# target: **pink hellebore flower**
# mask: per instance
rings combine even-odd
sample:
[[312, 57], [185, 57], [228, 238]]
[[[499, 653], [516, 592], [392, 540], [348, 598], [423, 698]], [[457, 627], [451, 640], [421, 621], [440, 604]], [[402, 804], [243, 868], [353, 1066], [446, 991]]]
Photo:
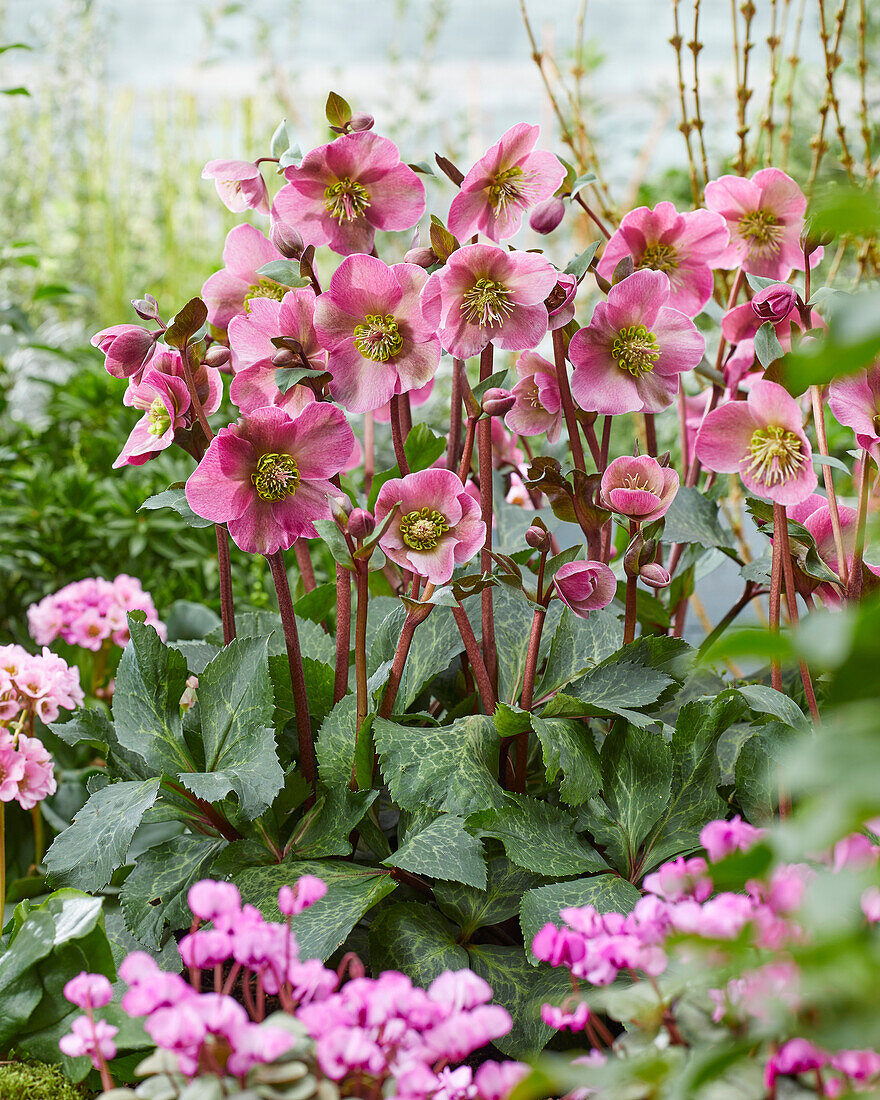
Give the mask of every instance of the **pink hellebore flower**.
[[[730, 232], [730, 244], [717, 261], [717, 266], [728, 268], [741, 267], [745, 272], [782, 281], [787, 280], [793, 269], [804, 270], [803, 251], [799, 241], [804, 221], [806, 198], [794, 180], [779, 169], [767, 168], [758, 171], [750, 180], [730, 174], [708, 183], [705, 189], [705, 206], [724, 217]], [[820, 262], [824, 249], [818, 248], [810, 257], [811, 268]]]
[[635, 522], [652, 522], [664, 516], [679, 489], [679, 477], [676, 471], [668, 467], [663, 467], [651, 456], [644, 455], [631, 457], [625, 456], [616, 459], [610, 463], [601, 479], [601, 500], [608, 509]]
[[[815, 494], [788, 510], [789, 518], [802, 524], [814, 539], [819, 557], [830, 570], [839, 576], [841, 569], [837, 554], [829, 506], [825, 497]], [[815, 593], [829, 607], [839, 607], [842, 602], [842, 590], [834, 584], [821, 582], [803, 573], [795, 564], [795, 581], [799, 591], [803, 594]], [[854, 556], [857, 514], [855, 509], [839, 504], [838, 509], [844, 551], [847, 563], [847, 572], [851, 569]], [[880, 576], [880, 567], [863, 563], [864, 567], [876, 576]]]
[[448, 228], [457, 237], [462, 240], [480, 231], [497, 243], [510, 237], [519, 230], [524, 212], [555, 194], [565, 176], [565, 168], [552, 153], [534, 150], [541, 128], [520, 122], [510, 128], [487, 152], [466, 175], [449, 211]]
[[575, 311], [575, 297], [578, 285], [576, 276], [562, 272], [557, 274], [557, 283], [545, 300], [545, 305], [548, 311], [550, 332], [565, 326], [573, 319]]
[[828, 405], [837, 420], [854, 431], [859, 446], [871, 452], [877, 460], [880, 455], [880, 372], [880, 363], [852, 375], [832, 381], [828, 390]]
[[282, 300], [287, 288], [259, 274], [257, 270], [271, 262], [285, 259], [259, 229], [244, 223], [233, 228], [227, 235], [223, 251], [224, 268], [210, 276], [203, 285], [201, 295], [208, 308], [208, 323], [219, 330], [225, 330], [234, 316], [246, 311], [250, 299], [264, 297]]
[[328, 368], [331, 373], [330, 390], [333, 398], [354, 414], [369, 411], [385, 405], [393, 396], [425, 386], [434, 377], [440, 358], [440, 343], [434, 331], [422, 317], [419, 296], [427, 278], [422, 268], [412, 264], [397, 264], [390, 267], [374, 256], [354, 255], [343, 260], [331, 279], [329, 289], [318, 298], [315, 309], [315, 328], [318, 339], [328, 353]]
[[439, 334], [443, 348], [457, 358], [466, 359], [479, 353], [490, 343], [505, 350], [521, 351], [534, 348], [548, 331], [548, 313], [544, 300], [557, 285], [557, 271], [546, 261], [534, 253], [507, 251], [492, 245], [473, 244], [455, 250], [441, 270], [431, 275], [422, 292], [421, 303], [426, 324]]
[[[797, 304], [797, 295], [794, 288], [784, 283], [777, 283], [767, 287], [756, 295], [752, 300], [735, 307], [726, 313], [722, 320], [722, 334], [729, 343], [738, 347], [748, 342], [753, 356], [754, 338], [761, 326], [768, 321], [774, 324], [775, 332], [785, 352], [791, 349], [792, 326], [800, 332], [801, 320]], [[823, 328], [826, 322], [813, 310], [810, 318], [811, 328]]]
[[666, 273], [670, 283], [669, 305], [690, 317], [697, 316], [712, 295], [714, 285], [713, 268], [721, 266], [718, 261], [729, 244], [729, 232], [723, 218], [718, 214], [705, 210], [679, 213], [671, 202], [660, 202], [653, 208], [639, 207], [626, 214], [606, 245], [597, 268], [598, 274], [610, 280], [618, 261], [630, 255], [637, 269], [647, 268]]
[[313, 520], [330, 518], [329, 496], [339, 493], [328, 479], [344, 468], [354, 446], [354, 436], [341, 410], [323, 402], [308, 405], [294, 420], [276, 406], [259, 409], [219, 432], [186, 484], [186, 499], [196, 513], [216, 523], [227, 523], [231, 537], [243, 551], [268, 555], [291, 546], [297, 537], [316, 537]]
[[233, 160], [212, 160], [206, 164], [202, 171], [202, 179], [213, 179], [220, 200], [231, 212], [240, 213], [248, 209], [254, 209], [260, 214], [269, 214], [269, 200], [267, 188], [258, 165], [252, 162]]
[[113, 469], [128, 465], [142, 465], [173, 443], [175, 430], [185, 426], [186, 420], [185, 415], [190, 408], [191, 400], [187, 385], [182, 378], [170, 376], [151, 368], [144, 376], [141, 382], [131, 387], [129, 393], [131, 405], [144, 411], [144, 415], [132, 430], [120, 454], [113, 464]]
[[516, 403], [514, 407], [505, 417], [505, 424], [512, 431], [525, 437], [545, 433], [550, 444], [555, 443], [559, 439], [564, 419], [555, 365], [533, 351], [526, 351], [516, 361], [516, 369], [521, 379], [512, 390]]
[[806, 499], [816, 489], [817, 477], [811, 461], [812, 451], [804, 431], [800, 407], [781, 385], [762, 380], [753, 384], [746, 401], [733, 401], [708, 413], [698, 434], [695, 449], [701, 463], [716, 472], [727, 473], [738, 472], [745, 486], [750, 492], [783, 505], [795, 505]]
[[132, 378], [139, 381], [156, 351], [156, 343], [161, 335], [160, 330], [152, 331], [136, 324], [119, 324], [100, 331], [91, 338], [91, 344], [99, 349], [105, 356], [105, 368], [111, 376], [118, 378]]
[[230, 386], [230, 398], [244, 414], [261, 407], [274, 404], [294, 415], [314, 398], [305, 387], [295, 386], [282, 395], [275, 383], [275, 366], [271, 360], [279, 349], [272, 343], [273, 338], [285, 337], [297, 341], [302, 350], [302, 358], [296, 357], [290, 365], [295, 368], [302, 365], [321, 372], [327, 369], [326, 354], [317, 341], [313, 320], [316, 297], [311, 287], [288, 291], [280, 302], [271, 298], [252, 298], [247, 312], [233, 317], [228, 326], [228, 336], [235, 376]]
[[688, 316], [669, 307], [670, 283], [665, 273], [645, 269], [634, 273], [610, 289], [607, 301], [597, 303], [589, 325], [577, 331], [570, 342], [569, 356], [574, 368], [571, 384], [572, 394], [582, 409], [608, 415], [639, 411], [660, 412], [671, 404], [678, 389], [678, 374], [696, 366], [702, 358], [706, 343]]
[[579, 618], [587, 619], [590, 612], [606, 607], [613, 599], [616, 593], [617, 583], [612, 570], [603, 563], [592, 561], [575, 561], [561, 565], [554, 575], [554, 582], [557, 594], [564, 604]]
[[479, 504], [466, 492], [456, 474], [449, 470], [429, 468], [385, 483], [380, 490], [376, 501], [375, 518], [378, 526], [399, 501], [399, 511], [380, 540], [380, 548], [401, 567], [411, 570], [434, 584], [445, 584], [451, 577], [455, 566], [469, 560], [478, 552], [486, 537], [486, 525], [480, 518]]
[[288, 183], [276, 196], [273, 209], [278, 217], [296, 227], [306, 245], [326, 245], [339, 254], [369, 253], [372, 249], [376, 230], [396, 231], [412, 228], [425, 211], [424, 187], [413, 170], [401, 162], [397, 146], [388, 139], [371, 132], [356, 132], [344, 135], [307, 153], [299, 167], [289, 166], [285, 172]]

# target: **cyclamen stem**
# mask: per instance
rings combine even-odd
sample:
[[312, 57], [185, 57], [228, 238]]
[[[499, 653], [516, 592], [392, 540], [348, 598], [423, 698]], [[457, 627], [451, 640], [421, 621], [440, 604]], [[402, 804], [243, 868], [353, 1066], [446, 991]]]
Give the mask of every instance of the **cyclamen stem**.
[[857, 600], [861, 597], [862, 585], [863, 561], [866, 535], [867, 509], [870, 481], [870, 456], [868, 450], [863, 450], [862, 455], [861, 475], [857, 511], [855, 542], [847, 595], [850, 600]]
[[91, 1008], [86, 1008], [85, 1012], [91, 1025], [94, 1046], [99, 1062], [99, 1071], [102, 1087], [105, 1092], [114, 1089], [114, 1082], [109, 1070], [106, 1060], [101, 1050], [100, 1043], [98, 1039], [93, 1011]]
[[404, 438], [399, 394], [391, 397], [390, 406], [392, 437], [395, 456], [401, 477], [407, 476], [410, 472], [404, 449], [405, 437]]
[[351, 572], [338, 563], [336, 569], [337, 606], [334, 704], [339, 702], [347, 692], [350, 656], [351, 608]]
[[[484, 418], [478, 423], [478, 454], [480, 485], [481, 517], [486, 526], [486, 538], [481, 554], [481, 568], [484, 573], [490, 573], [493, 565], [491, 556], [493, 527], [493, 476], [491, 418]], [[492, 684], [496, 688], [498, 675], [494, 622], [493, 588], [489, 586], [481, 592], [482, 620], [482, 648], [484, 661]], [[480, 361], [480, 382], [484, 381], [492, 375], [494, 347], [490, 342], [482, 351]]]
[[[779, 529], [780, 544], [787, 605], [790, 623], [794, 626], [798, 624], [797, 598], [787, 522], [784, 505], [782, 507], [783, 521]], [[812, 719], [817, 724], [821, 721], [813, 685], [808, 667], [805, 661], [800, 660], [799, 667], [805, 694]], [[774, 522], [774, 539], [778, 533]]]
[[366, 717], [368, 708], [367, 669], [366, 637], [367, 631], [368, 589], [369, 572], [367, 560], [355, 559], [357, 601], [355, 635], [355, 661], [357, 702], [355, 736], [357, 736]]
[[275, 587], [288, 655], [297, 729], [300, 764], [305, 779], [314, 792], [316, 788], [315, 758], [302, 659], [297, 626], [292, 604], [287, 574], [282, 550], [267, 556]]
[[585, 471], [585, 461], [578, 420], [577, 413], [572, 396], [567, 372], [563, 333], [560, 328], [552, 331], [552, 339], [555, 365], [562, 407], [572, 452], [573, 461], [576, 468]]
[[[634, 640], [637, 617], [637, 584], [638, 576], [627, 573], [626, 580], [624, 635], [623, 640], [624, 646]], [[638, 532], [639, 526], [638, 522], [630, 521], [630, 539], [633, 539]]]
[[[782, 536], [777, 534], [781, 529], [783, 524], [787, 524], [784, 506], [773, 503], [773, 517], [774, 537], [772, 541], [771, 580], [769, 599], [769, 628], [774, 641], [778, 643], [780, 631], [781, 593], [782, 577]], [[771, 658], [771, 685], [778, 691], [782, 691], [781, 663], [777, 655]]]
[[451, 609], [465, 647], [465, 651], [473, 672], [474, 680], [476, 684], [484, 710], [487, 715], [493, 715], [497, 705], [497, 700], [475, 636], [466, 612], [460, 603]]

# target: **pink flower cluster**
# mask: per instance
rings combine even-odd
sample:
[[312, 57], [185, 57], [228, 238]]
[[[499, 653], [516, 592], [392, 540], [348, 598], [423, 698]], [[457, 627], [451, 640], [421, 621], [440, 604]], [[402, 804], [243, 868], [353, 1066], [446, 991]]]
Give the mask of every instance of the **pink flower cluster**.
[[7, 729], [0, 728], [0, 802], [16, 801], [23, 809], [30, 810], [57, 789], [52, 757], [38, 738], [21, 733], [14, 734]]
[[[120, 1004], [128, 1015], [144, 1018], [144, 1028], [158, 1048], [174, 1053], [183, 1076], [224, 1072], [243, 1079], [258, 1064], [271, 1062], [288, 1050], [293, 1040], [290, 1032], [264, 1021], [266, 996], [277, 997], [283, 1010], [297, 1017], [314, 1040], [319, 1070], [335, 1082], [373, 1080], [378, 1094], [385, 1082], [394, 1087], [394, 1095], [419, 1100], [503, 1100], [528, 1068], [516, 1062], [485, 1062], [476, 1072], [458, 1063], [510, 1030], [511, 1020], [505, 1008], [490, 1003], [493, 991], [483, 979], [468, 970], [444, 972], [424, 991], [399, 972], [385, 972], [374, 978], [365, 978], [358, 962], [351, 964], [352, 978], [341, 985], [345, 964], [337, 974], [315, 959], [302, 959], [289, 920], [323, 898], [327, 888], [321, 880], [307, 875], [280, 890], [278, 904], [288, 923], [267, 922], [252, 905], [243, 904], [235, 885], [205, 879], [191, 887], [188, 900], [195, 918], [194, 929], [178, 945], [191, 979], [159, 969], [152, 957], [140, 951], [128, 955], [118, 972], [129, 987]], [[65, 996], [87, 1012], [61, 1041], [61, 1049], [72, 1056], [89, 1056], [96, 1067], [115, 1055], [114, 1028], [94, 1019], [92, 1010], [110, 1003], [110, 982], [98, 975], [81, 974], [65, 986]], [[213, 971], [213, 990], [200, 992], [202, 970]], [[231, 995], [239, 982], [241, 997]]]
[[[843, 1050], [833, 1054], [825, 1051], [803, 1038], [793, 1038], [782, 1045], [765, 1066], [765, 1084], [768, 1089], [775, 1091], [777, 1078], [782, 1077], [797, 1077], [803, 1074], [812, 1074], [821, 1090], [818, 1094], [827, 1097], [837, 1097], [853, 1091], [858, 1092], [873, 1090], [880, 1079], [880, 1054], [872, 1050]], [[822, 1077], [822, 1071], [828, 1069], [836, 1071], [839, 1076]]]
[[63, 659], [44, 647], [41, 655], [32, 655], [19, 645], [0, 646], [0, 727], [19, 719], [22, 715], [35, 716], [45, 723], [56, 721], [61, 709], [71, 710], [81, 705], [84, 699], [78, 668], [69, 666]]
[[121, 573], [112, 582], [101, 578], [89, 578], [67, 585], [28, 608], [28, 622], [31, 635], [38, 644], [46, 645], [60, 637], [65, 643], [95, 651], [100, 650], [107, 640], [123, 648], [129, 641], [127, 613], [136, 610], [145, 611], [147, 624], [154, 626], [161, 637], [165, 638], [165, 629], [159, 618], [151, 596], [143, 589], [138, 579]]

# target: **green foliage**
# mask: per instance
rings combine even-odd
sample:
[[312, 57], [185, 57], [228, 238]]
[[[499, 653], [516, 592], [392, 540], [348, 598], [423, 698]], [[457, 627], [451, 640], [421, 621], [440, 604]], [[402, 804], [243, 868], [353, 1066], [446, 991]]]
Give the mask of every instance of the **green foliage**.
[[66, 1078], [59, 1067], [35, 1062], [12, 1062], [0, 1066], [0, 1100], [83, 1100], [84, 1092]]

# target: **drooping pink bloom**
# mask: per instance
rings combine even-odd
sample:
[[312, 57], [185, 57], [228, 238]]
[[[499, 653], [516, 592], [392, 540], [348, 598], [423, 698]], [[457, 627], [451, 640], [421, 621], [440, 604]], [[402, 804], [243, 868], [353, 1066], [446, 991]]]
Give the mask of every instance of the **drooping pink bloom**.
[[378, 526], [399, 502], [399, 511], [380, 540], [380, 547], [393, 561], [436, 584], [445, 584], [451, 577], [455, 566], [469, 560], [478, 552], [486, 537], [486, 524], [481, 520], [479, 504], [465, 491], [456, 474], [449, 470], [431, 468], [385, 482], [376, 500], [375, 517]]
[[319, 342], [327, 351], [331, 375], [330, 390], [333, 397], [352, 413], [375, 410], [389, 402], [392, 396], [423, 387], [433, 378], [440, 360], [440, 341], [422, 316], [419, 295], [428, 277], [421, 268], [412, 264], [397, 264], [389, 267], [376, 257], [354, 254], [343, 261], [332, 277], [329, 289], [318, 298], [315, 308], [315, 328]]
[[514, 408], [505, 416], [505, 425], [519, 435], [530, 436], [545, 433], [550, 444], [555, 443], [559, 438], [564, 420], [555, 365], [533, 351], [526, 351], [517, 360], [516, 369], [520, 379], [512, 391], [516, 401]]
[[522, 1063], [514, 1061], [496, 1062], [488, 1059], [480, 1065], [474, 1076], [474, 1080], [480, 1100], [506, 1100], [515, 1086], [529, 1071], [529, 1067]]
[[[813, 538], [820, 558], [832, 572], [839, 576], [841, 571], [831, 518], [830, 508], [825, 497], [814, 494], [788, 511], [789, 517], [804, 526]], [[799, 592], [803, 594], [814, 594], [830, 607], [839, 607], [842, 603], [842, 589], [831, 583], [821, 582], [803, 572], [795, 562], [795, 581]], [[857, 519], [857, 510], [838, 503], [838, 511], [842, 539], [848, 574], [853, 565]], [[863, 561], [863, 567], [875, 576], [880, 576], [880, 568]]]
[[188, 905], [194, 915], [205, 921], [214, 921], [225, 915], [238, 913], [241, 908], [241, 898], [238, 889], [233, 883], [204, 879], [190, 886], [187, 897]]
[[59, 1049], [65, 1054], [74, 1058], [88, 1056], [95, 1069], [100, 1069], [102, 1064], [116, 1057], [116, 1046], [113, 1040], [119, 1029], [103, 1020], [95, 1021], [84, 1015], [75, 1018], [71, 1025], [71, 1032], [63, 1036], [58, 1042]]
[[247, 223], [232, 228], [227, 235], [223, 251], [223, 268], [209, 277], [203, 285], [201, 296], [208, 309], [208, 323], [219, 330], [226, 330], [233, 317], [245, 311], [251, 299], [265, 297], [281, 300], [288, 289], [258, 273], [258, 269], [270, 263], [284, 258], [261, 231]]
[[751, 825], [743, 821], [737, 814], [730, 821], [719, 819], [706, 824], [700, 834], [700, 842], [706, 851], [710, 862], [716, 862], [736, 851], [746, 851], [753, 846], [766, 834], [766, 830]]
[[[206, 415], [210, 415], [218, 409], [222, 400], [223, 390], [219, 369], [201, 363], [193, 372], [193, 380], [199, 400]], [[180, 352], [160, 344], [150, 363], [149, 369], [161, 375], [186, 381]], [[123, 396], [123, 404], [127, 407], [139, 407], [136, 402], [137, 386], [140, 379], [131, 378]], [[184, 415], [188, 427], [195, 419], [195, 409], [191, 406]]]
[[609, 280], [621, 259], [631, 256], [637, 269], [651, 269], [665, 273], [670, 281], [669, 306], [692, 318], [698, 314], [712, 295], [714, 284], [713, 268], [723, 266], [719, 261], [728, 245], [730, 234], [722, 215], [706, 210], [679, 213], [671, 202], [660, 202], [653, 208], [639, 207], [627, 213], [606, 245], [597, 267], [598, 274]]
[[202, 179], [213, 179], [220, 200], [231, 212], [240, 213], [248, 209], [253, 209], [262, 214], [269, 214], [269, 198], [267, 188], [258, 165], [252, 162], [235, 160], [212, 160], [206, 164], [202, 171]]
[[[751, 300], [733, 308], [725, 314], [722, 320], [722, 335], [732, 345], [736, 345], [738, 350], [746, 343], [754, 356], [754, 338], [761, 326], [768, 321], [773, 323], [777, 337], [784, 351], [792, 350], [792, 328], [799, 332], [802, 326], [796, 292], [787, 284], [773, 284], [760, 292]], [[810, 320], [811, 328], [825, 328], [825, 322], [819, 314], [812, 310]]]
[[565, 168], [552, 153], [534, 149], [540, 133], [540, 126], [519, 123], [510, 128], [467, 173], [449, 211], [448, 228], [460, 241], [480, 231], [496, 243], [509, 238], [519, 230], [523, 214], [538, 203], [550, 198], [559, 187], [565, 175]]
[[306, 245], [326, 245], [341, 255], [372, 252], [376, 229], [396, 231], [412, 228], [423, 215], [425, 208], [424, 188], [416, 173], [401, 161], [397, 146], [387, 138], [367, 131], [346, 134], [309, 152], [298, 167], [290, 166], [284, 171], [288, 183], [276, 194], [273, 209], [276, 215], [297, 229]]
[[575, 561], [560, 565], [554, 576], [555, 589], [559, 597], [566, 606], [580, 618], [587, 619], [590, 612], [607, 606], [613, 599], [616, 593], [617, 583], [612, 570], [605, 564], [594, 561]]
[[283, 337], [296, 341], [303, 353], [291, 363], [291, 367], [301, 366], [320, 371], [327, 370], [326, 353], [318, 342], [314, 326], [315, 293], [308, 287], [288, 291], [280, 301], [272, 298], [252, 298], [248, 310], [233, 317], [228, 326], [228, 336], [235, 376], [230, 384], [230, 398], [244, 414], [268, 405], [275, 405], [294, 415], [313, 399], [313, 393], [304, 387], [294, 386], [283, 395], [275, 384], [275, 366], [272, 359], [278, 350], [271, 340]]
[[63, 989], [63, 995], [70, 1002], [83, 1010], [103, 1007], [111, 1002], [113, 995], [111, 983], [106, 976], [83, 971], [78, 975], [67, 982]]
[[156, 350], [156, 343], [162, 333], [158, 330], [152, 331], [140, 325], [130, 324], [118, 324], [100, 331], [92, 337], [90, 343], [101, 351], [105, 356], [105, 368], [111, 376], [118, 378], [133, 378], [139, 382]]
[[283, 886], [279, 891], [278, 902], [280, 913], [287, 915], [297, 915], [310, 907], [327, 894], [327, 887], [323, 880], [311, 875], [302, 875], [297, 881], [295, 887]]
[[811, 461], [812, 450], [803, 428], [802, 413], [797, 403], [781, 385], [762, 380], [753, 384], [746, 401], [734, 401], [715, 409], [707, 415], [697, 437], [695, 453], [705, 466], [717, 472], [726, 473], [738, 472], [745, 486], [750, 492], [784, 505], [794, 505], [806, 499], [816, 488], [817, 477]]
[[609, 464], [601, 478], [601, 499], [606, 508], [633, 521], [642, 522], [652, 522], [665, 515], [679, 489], [679, 477], [676, 471], [668, 467], [663, 467], [650, 455], [619, 457]]
[[828, 405], [837, 420], [854, 431], [859, 446], [870, 451], [876, 460], [880, 455], [880, 371], [880, 363], [852, 375], [832, 381], [828, 389]]
[[554, 231], [562, 221], [565, 213], [565, 204], [562, 198], [554, 195], [536, 205], [531, 212], [529, 219], [530, 228], [539, 234], [546, 235]]
[[316, 537], [313, 520], [330, 518], [329, 495], [339, 493], [328, 479], [344, 468], [354, 445], [354, 436], [340, 409], [317, 401], [307, 406], [294, 420], [278, 407], [260, 408], [221, 431], [214, 438], [201, 462], [186, 483], [186, 499], [196, 513], [216, 523], [227, 523], [231, 537], [246, 552], [268, 555], [291, 546], [297, 537]]
[[880, 1054], [872, 1050], [843, 1050], [835, 1053], [831, 1058], [831, 1065], [854, 1081], [861, 1083], [866, 1082], [880, 1075]]
[[[741, 267], [745, 272], [785, 282], [793, 270], [804, 270], [803, 251], [799, 242], [806, 208], [806, 198], [794, 180], [778, 168], [760, 169], [750, 180], [734, 175], [724, 175], [705, 186], [705, 206], [723, 216], [730, 232], [730, 244], [717, 261], [717, 266], [728, 268]], [[811, 268], [823, 257], [823, 248], [818, 248], [810, 257]]]
[[660, 412], [672, 403], [678, 388], [678, 374], [696, 366], [702, 357], [706, 343], [688, 316], [669, 307], [670, 283], [665, 273], [645, 269], [634, 273], [611, 288], [607, 300], [596, 305], [589, 325], [577, 331], [570, 342], [569, 356], [574, 367], [571, 383], [572, 395], [583, 410], [606, 414], [617, 414], [637, 411]]
[[541, 1018], [544, 1024], [551, 1028], [558, 1030], [568, 1030], [574, 1032], [583, 1031], [590, 1018], [589, 1005], [584, 1001], [580, 1001], [571, 1011], [544, 1002], [541, 1007]]
[[860, 906], [865, 917], [869, 923], [880, 923], [880, 887], [873, 886], [866, 889], [862, 895], [860, 901]]
[[131, 405], [144, 411], [144, 415], [132, 430], [121, 452], [113, 464], [113, 469], [128, 465], [142, 465], [173, 444], [176, 429], [186, 426], [185, 415], [191, 404], [189, 391], [183, 379], [165, 375], [152, 369], [147, 371], [142, 380], [130, 388]]
[[545, 300], [545, 305], [548, 311], [550, 331], [554, 331], [566, 325], [573, 319], [575, 311], [575, 297], [578, 285], [576, 276], [562, 272], [557, 274], [557, 283]]
[[443, 348], [457, 358], [466, 359], [481, 352], [489, 343], [506, 350], [520, 351], [534, 348], [548, 331], [548, 313], [544, 301], [557, 284], [557, 273], [549, 263], [536, 254], [523, 252], [510, 252], [491, 245], [474, 244], [465, 246], [455, 251], [442, 269], [431, 276], [424, 287], [421, 300], [425, 321], [430, 328], [438, 332]]
[[645, 877], [643, 885], [644, 889], [668, 901], [676, 902], [686, 897], [692, 897], [699, 902], [705, 901], [712, 894], [713, 882], [709, 875], [706, 860], [701, 857], [694, 857], [690, 859], [680, 857], [675, 860], [662, 864], [658, 871]]
[[773, 1090], [777, 1076], [797, 1075], [821, 1068], [829, 1063], [830, 1055], [803, 1038], [794, 1038], [783, 1044], [769, 1060], [765, 1069], [765, 1086]]

